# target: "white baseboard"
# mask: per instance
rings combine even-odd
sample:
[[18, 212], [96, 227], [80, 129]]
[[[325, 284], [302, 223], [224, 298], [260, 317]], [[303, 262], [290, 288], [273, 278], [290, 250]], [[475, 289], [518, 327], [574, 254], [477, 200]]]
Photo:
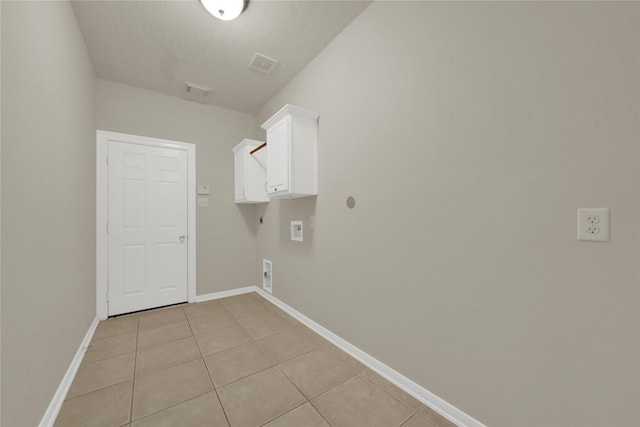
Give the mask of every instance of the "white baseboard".
[[253, 292], [258, 288], [255, 286], [249, 286], [247, 287], [234, 289], [230, 290], [222, 291], [206, 294], [196, 296], [195, 302], [201, 302], [234, 296], [247, 293]]
[[482, 423], [424, 388], [340, 337], [289, 306], [277, 298], [255, 286], [251, 291], [256, 291], [260, 295], [295, 318], [308, 327], [392, 383], [458, 426], [473, 427], [486, 427]]
[[40, 422], [39, 427], [52, 427], [60, 410], [75, 376], [82, 361], [87, 348], [89, 345], [99, 322], [98, 318], [96, 316], [91, 324], [74, 357], [48, 407]]

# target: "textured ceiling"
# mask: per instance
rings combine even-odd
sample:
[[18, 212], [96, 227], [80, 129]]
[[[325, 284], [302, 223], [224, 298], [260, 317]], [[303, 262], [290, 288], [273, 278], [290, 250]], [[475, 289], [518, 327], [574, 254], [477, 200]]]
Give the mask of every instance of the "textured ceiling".
[[[184, 1], [73, 1], [72, 5], [89, 50], [98, 77], [105, 79], [236, 110], [253, 113], [303, 68], [345, 27], [369, 5], [370, 1], [251, 1], [245, 11], [235, 21], [221, 21], [208, 14], [198, 0]], [[279, 60], [278, 64], [271, 74], [265, 74], [247, 67], [256, 52]], [[213, 92], [206, 98], [185, 93], [184, 81], [211, 87]]]

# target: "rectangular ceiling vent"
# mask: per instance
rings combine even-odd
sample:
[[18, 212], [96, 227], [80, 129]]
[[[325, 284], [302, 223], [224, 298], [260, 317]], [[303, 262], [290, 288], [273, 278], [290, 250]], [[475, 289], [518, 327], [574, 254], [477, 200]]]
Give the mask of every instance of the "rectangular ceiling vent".
[[278, 62], [278, 61], [272, 58], [266, 56], [259, 53], [256, 53], [250, 63], [249, 67], [258, 71], [268, 74], [274, 69]]
[[185, 90], [188, 94], [197, 96], [208, 97], [211, 92], [212, 89], [208, 87], [189, 82], [185, 82]]

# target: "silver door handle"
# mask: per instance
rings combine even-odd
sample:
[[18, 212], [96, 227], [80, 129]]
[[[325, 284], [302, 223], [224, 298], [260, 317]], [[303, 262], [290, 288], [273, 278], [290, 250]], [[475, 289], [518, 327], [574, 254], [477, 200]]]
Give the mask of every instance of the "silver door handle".
[[183, 243], [186, 237], [184, 234], [180, 234], [182, 235], [179, 235], [179, 239], [181, 243]]

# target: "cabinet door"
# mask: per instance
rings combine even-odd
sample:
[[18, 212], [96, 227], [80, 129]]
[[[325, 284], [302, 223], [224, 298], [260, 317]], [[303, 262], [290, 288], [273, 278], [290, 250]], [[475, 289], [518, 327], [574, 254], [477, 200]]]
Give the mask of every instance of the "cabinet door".
[[234, 195], [235, 201], [244, 200], [246, 197], [247, 166], [246, 157], [247, 155], [246, 148], [242, 148], [242, 149], [234, 153], [234, 178], [235, 186]]
[[267, 132], [267, 172], [268, 192], [273, 193], [289, 190], [289, 155], [290, 117], [284, 117], [281, 121], [272, 126]]

